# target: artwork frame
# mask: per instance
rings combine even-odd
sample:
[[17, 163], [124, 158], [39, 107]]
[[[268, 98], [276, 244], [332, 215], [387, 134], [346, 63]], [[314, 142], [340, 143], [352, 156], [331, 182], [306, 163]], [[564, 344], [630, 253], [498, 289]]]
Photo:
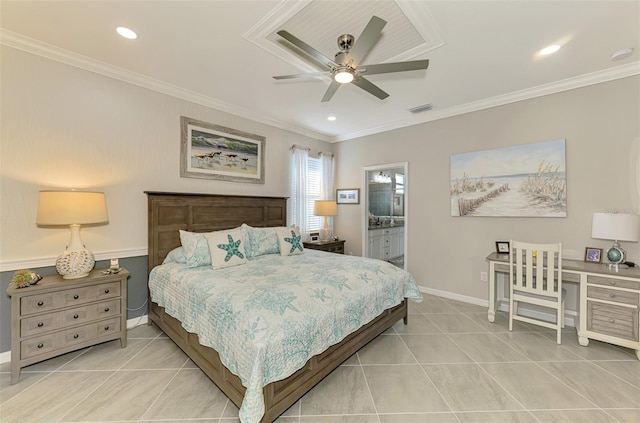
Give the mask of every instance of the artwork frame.
[[451, 217], [555, 217], [566, 218], [567, 212], [566, 139], [553, 140], [524, 144], [519, 144], [491, 149], [454, 154], [450, 156], [450, 179]]
[[212, 179], [224, 181], [265, 184], [265, 150], [266, 138], [262, 136], [182, 116], [181, 117], [180, 177]]
[[359, 204], [360, 190], [359, 188], [355, 188], [351, 189], [336, 189], [336, 200], [337, 204]]
[[510, 242], [508, 241], [497, 241], [495, 242], [496, 248], [496, 252], [499, 254], [509, 254], [510, 252]]
[[589, 262], [596, 263], [600, 263], [602, 262], [603, 250], [602, 248], [586, 247], [585, 250], [585, 256], [584, 261]]

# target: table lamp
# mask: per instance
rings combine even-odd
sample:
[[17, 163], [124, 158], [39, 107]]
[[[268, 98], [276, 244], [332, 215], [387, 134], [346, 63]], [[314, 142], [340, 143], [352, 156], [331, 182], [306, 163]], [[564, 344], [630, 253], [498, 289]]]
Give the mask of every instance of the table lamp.
[[80, 237], [80, 225], [108, 223], [108, 218], [105, 194], [100, 192], [62, 191], [40, 191], [39, 198], [36, 224], [40, 226], [69, 226], [71, 233], [69, 244], [61, 255], [56, 259], [56, 270], [66, 279], [74, 279], [86, 277], [95, 265], [95, 259], [93, 253], [85, 248]]
[[324, 223], [322, 228], [319, 233], [320, 237], [320, 241], [324, 242], [331, 241], [332, 237], [332, 232], [328, 220], [328, 216], [337, 216], [337, 203], [332, 200], [316, 200], [314, 204], [314, 215], [319, 216], [324, 216]]
[[626, 252], [620, 246], [619, 241], [627, 241], [636, 242], [640, 241], [640, 214], [614, 213], [594, 213], [592, 221], [592, 238], [612, 240], [614, 241], [613, 247], [609, 248], [606, 255], [609, 261], [609, 268], [614, 267], [617, 271], [618, 265], [626, 261]]

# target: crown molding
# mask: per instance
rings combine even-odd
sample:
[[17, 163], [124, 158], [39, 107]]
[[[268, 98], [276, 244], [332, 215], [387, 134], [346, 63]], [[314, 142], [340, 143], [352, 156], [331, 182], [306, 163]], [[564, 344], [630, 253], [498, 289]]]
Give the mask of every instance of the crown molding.
[[640, 60], [631, 63], [554, 82], [523, 90], [511, 92], [506, 94], [440, 110], [436, 109], [426, 113], [422, 118], [405, 119], [381, 126], [373, 127], [364, 130], [335, 137], [333, 142], [339, 142], [415, 125], [491, 108], [530, 99], [602, 83], [633, 76], [640, 75]]
[[248, 119], [315, 139], [328, 142], [339, 142], [415, 125], [499, 106], [596, 84], [633, 76], [640, 74], [640, 60], [635, 62], [526, 89], [441, 110], [435, 109], [418, 118], [413, 116], [380, 126], [373, 126], [360, 131], [333, 136], [316, 132], [239, 107], [138, 73], [133, 72], [36, 40], [21, 35], [8, 30], [0, 29], [0, 44], [122, 81], [178, 98]]
[[254, 121], [278, 128], [290, 131], [311, 138], [329, 142], [333, 139], [330, 136], [287, 123], [262, 114], [256, 114], [254, 111], [194, 92], [190, 90], [134, 72], [126, 70], [86, 56], [82, 55], [0, 28], [0, 44], [52, 60], [145, 88], [187, 101], [198, 104]]

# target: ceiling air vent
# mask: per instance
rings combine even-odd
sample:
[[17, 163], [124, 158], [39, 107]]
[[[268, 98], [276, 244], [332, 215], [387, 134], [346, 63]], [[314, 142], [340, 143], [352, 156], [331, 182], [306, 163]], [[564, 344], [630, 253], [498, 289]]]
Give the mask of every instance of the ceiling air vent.
[[433, 105], [431, 104], [426, 104], [419, 106], [409, 109], [410, 112], [415, 114], [423, 112], [430, 111], [433, 109]]

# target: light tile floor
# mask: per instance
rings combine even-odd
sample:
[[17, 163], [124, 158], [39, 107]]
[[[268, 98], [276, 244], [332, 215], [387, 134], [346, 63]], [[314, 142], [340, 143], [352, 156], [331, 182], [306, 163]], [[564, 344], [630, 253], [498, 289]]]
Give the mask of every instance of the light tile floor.
[[[451, 423], [494, 422], [640, 422], [640, 363], [630, 350], [595, 341], [587, 347], [579, 346], [574, 328], [566, 328], [561, 346], [556, 345], [554, 332], [520, 323], [509, 333], [506, 313], [499, 313], [495, 324], [488, 323], [485, 308], [426, 295], [422, 304], [410, 303], [409, 326], [400, 322], [349, 359], [281, 416], [277, 423], [405, 423], [426, 422]], [[224, 423], [237, 422], [238, 410], [181, 351], [154, 326], [144, 325], [130, 331], [127, 349], [120, 349], [118, 340], [71, 353], [23, 369], [19, 384], [10, 385], [9, 364], [0, 365], [0, 419], [3, 423], [104, 422]]]

